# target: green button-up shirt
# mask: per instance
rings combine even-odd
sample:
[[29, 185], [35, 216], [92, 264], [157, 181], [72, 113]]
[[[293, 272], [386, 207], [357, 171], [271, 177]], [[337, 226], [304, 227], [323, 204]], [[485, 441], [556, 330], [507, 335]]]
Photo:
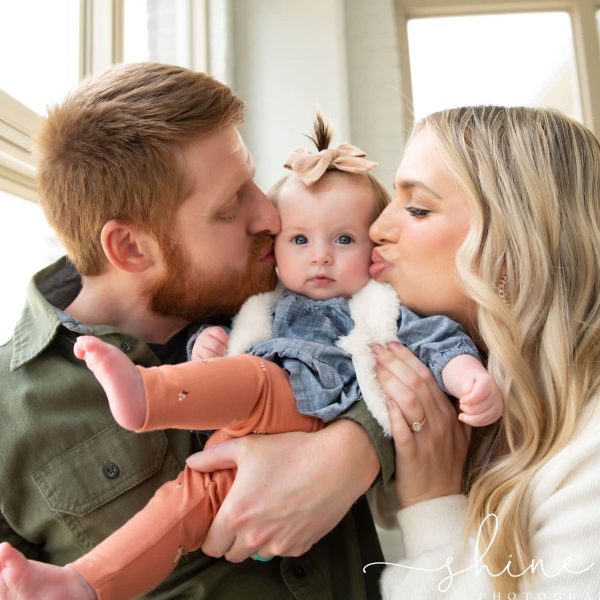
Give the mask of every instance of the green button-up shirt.
[[[37, 274], [29, 286], [26, 306], [10, 341], [0, 348], [0, 540], [8, 541], [31, 558], [59, 565], [72, 561], [96, 545], [144, 506], [159, 486], [175, 477], [184, 465], [186, 457], [196, 450], [190, 432], [171, 430], [137, 434], [122, 429], [114, 422], [102, 389], [89, 370], [73, 354], [73, 345], [78, 334], [59, 317], [55, 307], [64, 308], [73, 300], [80, 286], [80, 277], [64, 258]], [[300, 558], [278, 558], [266, 564], [251, 560], [236, 564], [194, 552], [184, 557], [174, 573], [147, 598], [240, 599], [351, 599], [379, 598], [377, 567], [361, 572], [365, 564], [383, 559], [367, 504], [362, 498], [331, 533]], [[112, 326], [89, 326], [89, 333], [126, 350], [134, 362], [147, 367], [159, 362], [146, 343]], [[361, 423], [372, 438], [381, 460], [383, 480], [390, 480], [394, 463], [391, 447], [361, 401], [343, 416]]]

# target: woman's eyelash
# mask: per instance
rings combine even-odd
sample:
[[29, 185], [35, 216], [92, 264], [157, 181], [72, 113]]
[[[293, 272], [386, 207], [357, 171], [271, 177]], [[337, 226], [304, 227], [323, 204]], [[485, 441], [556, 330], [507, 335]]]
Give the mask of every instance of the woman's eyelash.
[[421, 217], [421, 218], [426, 216], [432, 211], [425, 209], [419, 208], [411, 206], [406, 206], [405, 209], [411, 216], [416, 217]]

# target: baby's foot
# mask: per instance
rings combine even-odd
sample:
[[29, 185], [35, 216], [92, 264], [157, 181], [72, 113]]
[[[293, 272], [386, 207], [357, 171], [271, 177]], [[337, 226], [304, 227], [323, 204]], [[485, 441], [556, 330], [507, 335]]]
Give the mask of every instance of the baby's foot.
[[74, 352], [77, 357], [85, 361], [88, 367], [94, 374], [105, 391], [108, 398], [111, 411], [116, 421], [123, 427], [130, 430], [139, 430], [144, 424], [146, 417], [146, 405], [145, 392], [141, 375], [132, 361], [119, 349], [92, 336], [82, 336], [77, 339], [74, 348]]
[[97, 598], [96, 593], [83, 577], [70, 567], [60, 567], [26, 559], [23, 555], [9, 544], [5, 542], [0, 544], [0, 597], [9, 600], [93, 600]]

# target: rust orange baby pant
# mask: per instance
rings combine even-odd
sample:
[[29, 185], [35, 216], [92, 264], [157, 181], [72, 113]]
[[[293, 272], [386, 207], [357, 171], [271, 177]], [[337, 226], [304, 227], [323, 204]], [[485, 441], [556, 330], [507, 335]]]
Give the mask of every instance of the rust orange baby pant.
[[[315, 431], [324, 426], [320, 420], [299, 413], [287, 375], [279, 366], [256, 357], [244, 355], [232, 357], [147, 368], [138, 367], [143, 379], [146, 394], [147, 418], [141, 431], [170, 428], [219, 429], [207, 442], [207, 447], [224, 440], [252, 433], [280, 433], [290, 431]], [[101, 600], [119, 600], [137, 597], [151, 590], [173, 570], [181, 555], [200, 547], [212, 521], [235, 478], [235, 469], [206, 473], [194, 471], [186, 466], [177, 479], [162, 486], [144, 508], [94, 549], [70, 565], [90, 583]]]

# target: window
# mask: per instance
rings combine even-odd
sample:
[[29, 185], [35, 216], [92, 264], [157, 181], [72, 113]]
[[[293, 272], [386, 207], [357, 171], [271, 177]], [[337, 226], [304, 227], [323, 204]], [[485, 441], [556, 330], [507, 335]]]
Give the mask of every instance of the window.
[[1, 2], [0, 7], [0, 54], [3, 58], [0, 74], [0, 88], [14, 98], [40, 114], [45, 114], [47, 105], [61, 100], [65, 93], [77, 83], [79, 76], [79, 0], [20, 0], [16, 2]]
[[0, 251], [4, 257], [0, 265], [0, 279], [7, 290], [0, 299], [0, 338], [3, 342], [9, 337], [21, 311], [28, 281], [34, 273], [64, 253], [38, 206], [29, 200], [36, 200], [35, 168], [32, 156], [33, 138], [49, 105], [60, 102], [85, 74], [97, 72], [122, 59], [131, 61], [150, 60], [179, 64], [203, 71], [206, 66], [206, 0], [19, 0], [0, 2], [0, 50], [3, 60], [0, 72]]
[[0, 191], [0, 254], [3, 258], [0, 264], [0, 279], [4, 291], [0, 304], [0, 343], [4, 343], [9, 338], [22, 310], [28, 281], [35, 272], [65, 254], [37, 204]]
[[206, 61], [204, 28], [206, 17], [206, 11], [204, 0], [126, 0], [124, 6], [124, 49], [123, 62], [153, 61], [184, 66], [198, 70], [204, 70]]
[[[501, 103], [552, 106], [580, 120], [596, 134], [600, 135], [600, 51], [598, 41], [600, 0], [445, 0], [394, 0], [399, 49], [400, 71], [403, 104], [402, 127], [409, 132], [415, 117], [446, 106], [469, 103]], [[452, 31], [451, 35], [434, 36], [441, 22], [445, 24], [445, 33]], [[436, 80], [440, 82], [436, 89], [430, 85]], [[512, 86], [514, 93], [509, 95]]]
[[582, 115], [570, 16], [564, 12], [503, 14], [412, 19], [408, 21], [408, 35], [414, 111], [416, 120], [439, 109], [471, 104], [531, 105], [554, 107], [581, 121]]

